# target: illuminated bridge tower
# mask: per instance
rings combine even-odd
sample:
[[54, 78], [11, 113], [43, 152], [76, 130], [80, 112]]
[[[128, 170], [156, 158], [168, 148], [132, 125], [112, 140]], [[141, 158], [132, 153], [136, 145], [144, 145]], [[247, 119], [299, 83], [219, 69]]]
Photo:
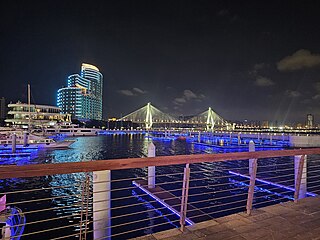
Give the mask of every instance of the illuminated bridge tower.
[[150, 101], [147, 105], [146, 119], [145, 120], [146, 129], [151, 129], [153, 123], [152, 120], [152, 111]]
[[63, 113], [67, 113], [71, 114], [73, 118], [86, 121], [87, 120], [102, 120], [102, 98], [103, 76], [100, 72], [98, 68], [90, 64], [82, 63], [81, 70], [80, 74], [73, 74], [68, 77], [68, 83], [67, 87], [62, 88], [58, 90], [57, 105], [61, 108]]
[[178, 120], [171, 116], [165, 113], [164, 113], [155, 107], [151, 105], [150, 101], [147, 105], [119, 119], [119, 121], [130, 121], [134, 123], [142, 124], [146, 130], [150, 129], [156, 124], [163, 126], [166, 124], [176, 123], [179, 121]]
[[211, 107], [209, 107], [208, 110], [194, 117], [189, 120], [191, 122], [195, 122], [197, 123], [206, 125], [206, 130], [209, 131], [213, 131], [216, 126], [220, 126], [223, 127], [228, 126], [228, 123], [219, 115], [215, 112], [213, 111]]

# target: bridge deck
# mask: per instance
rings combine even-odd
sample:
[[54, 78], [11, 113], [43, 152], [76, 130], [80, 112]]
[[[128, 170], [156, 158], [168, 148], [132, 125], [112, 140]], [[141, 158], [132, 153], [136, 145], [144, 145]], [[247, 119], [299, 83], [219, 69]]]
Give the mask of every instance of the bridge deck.
[[276, 240], [297, 239], [305, 240], [312, 239], [320, 239], [320, 197], [309, 197], [301, 200], [296, 204], [292, 202], [283, 203], [254, 210], [251, 216], [248, 216], [244, 213], [233, 214], [228, 216], [203, 222], [187, 227], [187, 230], [183, 233], [178, 229], [174, 229], [136, 238], [136, 240], [147, 240], [164, 239], [168, 240], [181, 239], [189, 240], [198, 239], [248, 240], [263, 239], [267, 240], [272, 239]]

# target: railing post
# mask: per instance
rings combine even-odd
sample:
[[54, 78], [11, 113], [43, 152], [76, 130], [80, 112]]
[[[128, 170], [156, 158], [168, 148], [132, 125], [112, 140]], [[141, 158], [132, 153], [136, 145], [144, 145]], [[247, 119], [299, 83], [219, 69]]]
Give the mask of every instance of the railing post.
[[241, 143], [241, 136], [239, 132], [238, 134], [238, 145], [242, 144]]
[[16, 153], [16, 135], [15, 132], [12, 136], [12, 153]]
[[28, 137], [27, 132], [23, 132], [23, 147], [26, 147], [28, 144]]
[[182, 191], [181, 206], [180, 215], [180, 219], [181, 231], [184, 231], [185, 227], [185, 222], [187, 215], [187, 211], [188, 193], [189, 187], [190, 171], [189, 164], [186, 164], [186, 166], [184, 169], [184, 173]]
[[106, 170], [104, 171], [97, 171], [93, 172], [93, 217], [94, 239], [111, 239], [111, 170]]
[[[249, 168], [250, 182], [248, 190], [248, 195], [246, 208], [247, 210], [247, 214], [250, 215], [251, 213], [253, 200], [254, 194], [254, 190], [256, 177], [257, 169], [257, 159], [249, 159]], [[253, 141], [251, 140], [249, 143], [249, 152], [251, 152], [255, 151], [255, 146]]]
[[[88, 221], [88, 213], [89, 205], [88, 207], [90, 195], [90, 181], [88, 173], [86, 173], [86, 176], [84, 181], [82, 184], [82, 190], [81, 209], [80, 230], [80, 233], [79, 240], [85, 240], [87, 239]], [[84, 218], [83, 214], [84, 216], [85, 214], [85, 220]]]
[[[155, 188], [155, 166], [149, 166], [148, 169], [148, 188]], [[150, 144], [149, 142], [148, 149], [148, 157], [155, 157], [155, 145], [151, 142]]]
[[300, 199], [306, 197], [307, 187], [307, 156], [305, 155], [299, 155], [294, 157], [295, 175], [295, 186], [294, 201], [297, 202], [299, 198]]

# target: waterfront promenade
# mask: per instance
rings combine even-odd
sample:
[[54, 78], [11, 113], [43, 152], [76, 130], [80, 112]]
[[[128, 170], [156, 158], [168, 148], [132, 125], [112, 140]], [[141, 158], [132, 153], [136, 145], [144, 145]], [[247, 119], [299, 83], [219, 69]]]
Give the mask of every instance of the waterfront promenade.
[[[301, 217], [297, 212], [297, 217], [289, 216], [289, 221], [285, 220], [285, 214], [278, 210], [264, 214], [265, 209], [259, 207], [297, 200], [298, 204], [292, 205], [293, 209], [309, 199], [298, 201], [306, 196], [312, 196], [319, 203], [317, 196], [320, 192], [319, 178], [320, 170], [320, 148], [276, 150], [249, 152], [235, 152], [200, 154], [206, 150], [185, 141], [156, 142], [158, 149], [169, 147], [167, 151], [178, 155], [152, 157], [148, 148], [155, 150], [155, 146], [142, 135], [107, 135], [77, 139], [72, 149], [50, 152], [35, 152], [27, 159], [19, 160], [19, 164], [10, 164], [8, 160], [0, 168], [0, 178], [3, 188], [1, 192], [6, 195], [7, 206], [20, 208], [27, 219], [22, 237], [28, 239], [66, 239], [83, 238], [92, 239], [128, 239], [138, 237], [153, 239], [228, 239], [258, 239], [262, 236], [272, 239], [269, 234], [280, 231], [280, 236], [287, 236], [288, 228], [295, 224], [303, 230], [294, 234], [308, 233], [307, 229], [318, 225], [317, 212], [308, 217], [309, 211], [303, 209]], [[211, 216], [200, 221], [214, 219], [209, 222], [192, 221], [197, 223], [190, 227], [189, 219], [195, 211], [199, 217]], [[126, 154], [140, 151], [148, 152], [148, 157], [135, 157]], [[107, 155], [117, 156], [114, 151], [115, 146], [123, 153], [119, 159], [108, 159]], [[161, 188], [161, 198], [148, 193]], [[242, 212], [253, 209], [251, 218]], [[149, 190], [149, 180], [154, 180], [155, 186]], [[81, 156], [86, 156], [87, 160], [79, 162]], [[287, 224], [279, 224], [279, 218]], [[275, 206], [286, 207], [290, 205], [284, 204]], [[188, 205], [194, 206], [197, 210], [190, 209]], [[229, 217], [222, 217], [234, 213], [238, 213]], [[182, 199], [173, 203], [172, 199]], [[186, 229], [180, 233], [179, 227]], [[132, 139], [133, 145], [127, 143]], [[271, 231], [270, 226], [277, 228]], [[173, 148], [179, 146], [181, 150]], [[140, 183], [140, 187], [133, 183]]]
[[303, 240], [320, 239], [320, 197], [310, 197], [299, 200], [299, 203], [290, 202], [282, 203], [254, 210], [250, 216], [245, 213], [240, 213], [234, 214], [186, 227], [186, 231], [182, 232], [178, 229], [173, 229], [133, 239], [138, 240], [153, 240], [157, 239], [168, 240], [182, 239], [187, 240], [205, 239], [242, 240], [253, 240], [257, 239], [262, 240], [275, 240], [298, 239]]

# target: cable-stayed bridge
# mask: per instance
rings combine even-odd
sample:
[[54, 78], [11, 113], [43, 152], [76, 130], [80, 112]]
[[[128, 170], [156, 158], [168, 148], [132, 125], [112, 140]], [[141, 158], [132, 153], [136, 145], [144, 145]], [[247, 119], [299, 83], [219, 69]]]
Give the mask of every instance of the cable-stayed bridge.
[[175, 127], [198, 128], [206, 129], [208, 131], [212, 131], [216, 128], [222, 128], [226, 129], [230, 127], [230, 124], [219, 115], [215, 112], [210, 107], [205, 111], [199, 114], [188, 119], [179, 119], [168, 114], [163, 112], [149, 103], [148, 104], [121, 118], [117, 121], [128, 121], [139, 124], [144, 128], [148, 130], [154, 128], [171, 128]]

